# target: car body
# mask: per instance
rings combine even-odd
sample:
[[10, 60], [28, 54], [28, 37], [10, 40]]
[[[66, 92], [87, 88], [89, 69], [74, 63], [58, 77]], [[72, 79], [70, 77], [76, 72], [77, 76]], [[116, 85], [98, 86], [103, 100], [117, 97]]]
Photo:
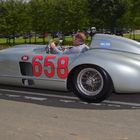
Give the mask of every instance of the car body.
[[18, 45], [12, 48], [5, 49], [0, 51], [0, 84], [4, 84], [21, 86], [28, 87], [50, 89], [54, 90], [67, 91], [71, 90], [81, 99], [88, 102], [99, 102], [103, 100], [113, 91], [120, 93], [125, 93], [140, 92], [140, 43], [126, 38], [120, 37], [114, 35], [100, 34], [94, 34], [89, 50], [80, 53], [70, 54], [50, 54], [50, 52], [46, 52], [47, 45]]

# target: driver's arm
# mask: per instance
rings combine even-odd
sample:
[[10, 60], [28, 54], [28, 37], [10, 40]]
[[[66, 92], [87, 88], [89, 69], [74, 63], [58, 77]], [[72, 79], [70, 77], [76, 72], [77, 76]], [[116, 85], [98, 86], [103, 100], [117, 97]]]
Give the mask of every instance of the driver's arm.
[[62, 54], [63, 52], [57, 48], [54, 42], [53, 41], [50, 45], [50, 46], [53, 50], [55, 54]]

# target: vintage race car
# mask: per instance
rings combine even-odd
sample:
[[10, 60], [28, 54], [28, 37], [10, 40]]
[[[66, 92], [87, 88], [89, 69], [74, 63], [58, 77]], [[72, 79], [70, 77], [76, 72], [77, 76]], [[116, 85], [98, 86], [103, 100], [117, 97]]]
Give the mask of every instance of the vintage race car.
[[4, 84], [21, 86], [37, 88], [40, 88], [64, 91], [72, 91], [81, 99], [88, 102], [99, 102], [103, 100], [107, 97], [114, 91], [120, 93], [129, 93], [140, 92], [140, 43], [129, 39], [112, 35], [100, 34], [96, 34], [93, 38], [89, 50], [78, 53], [66, 55], [67, 54], [52, 54], [48, 51], [46, 52], [47, 47], [44, 45], [18, 45], [12, 48], [5, 49], [0, 51], [0, 84]]

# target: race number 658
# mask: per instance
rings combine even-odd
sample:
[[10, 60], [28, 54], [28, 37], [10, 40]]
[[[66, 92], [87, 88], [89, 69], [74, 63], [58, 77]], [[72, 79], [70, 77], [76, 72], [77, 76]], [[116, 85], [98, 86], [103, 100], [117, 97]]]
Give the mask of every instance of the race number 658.
[[[58, 58], [57, 61], [57, 65], [55, 66], [52, 60], [57, 58], [56, 57], [55, 55], [53, 56], [46, 56], [44, 59], [43, 56], [34, 56], [32, 60], [32, 67], [33, 75], [37, 77], [40, 77], [42, 74], [43, 72], [47, 77], [52, 78], [55, 74], [56, 72], [57, 74], [57, 76], [62, 79], [63, 79], [67, 78], [68, 74], [68, 56], [63, 56]], [[48, 68], [46, 67], [50, 67], [50, 71], [49, 71], [46, 69], [45, 68]], [[42, 65], [41, 61], [42, 62], [43, 60], [43, 67]], [[43, 68], [44, 66], [44, 69]]]

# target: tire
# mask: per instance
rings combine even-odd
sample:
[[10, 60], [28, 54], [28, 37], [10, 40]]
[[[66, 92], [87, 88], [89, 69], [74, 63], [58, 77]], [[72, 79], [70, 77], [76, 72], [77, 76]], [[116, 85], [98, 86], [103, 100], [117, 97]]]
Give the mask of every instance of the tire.
[[87, 102], [94, 103], [100, 102], [107, 98], [112, 92], [113, 86], [112, 81], [110, 77], [106, 71], [99, 67], [95, 66], [83, 66], [76, 69], [73, 80], [73, 90], [74, 94], [80, 98], [82, 100]]

